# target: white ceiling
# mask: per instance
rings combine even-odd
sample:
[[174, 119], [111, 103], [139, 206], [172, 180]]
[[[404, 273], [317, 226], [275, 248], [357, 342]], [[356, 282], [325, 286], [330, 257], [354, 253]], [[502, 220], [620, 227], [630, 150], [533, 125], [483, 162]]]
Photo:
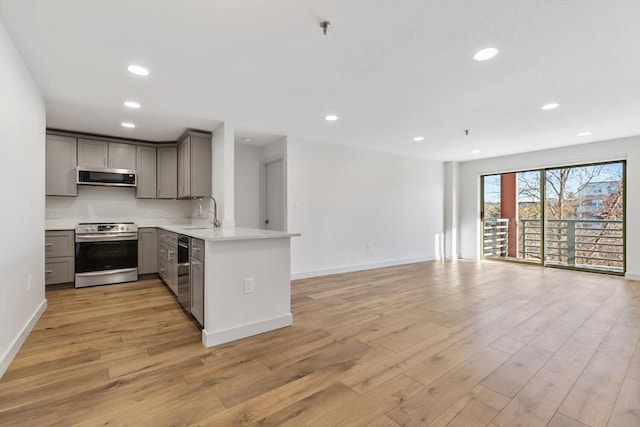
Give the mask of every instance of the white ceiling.
[[[239, 138], [247, 128], [255, 135], [289, 135], [440, 160], [465, 160], [640, 134], [640, 0], [569, 1], [491, 0], [459, 1], [292, 1], [61, 1], [0, 0], [0, 17], [47, 100], [47, 123], [49, 127], [152, 140], [174, 140], [185, 127], [211, 130], [224, 120], [236, 126]], [[499, 47], [501, 53], [491, 61], [476, 62], [470, 58], [476, 50], [489, 46]], [[134, 77], [125, 69], [131, 62], [149, 67], [149, 77]], [[144, 105], [138, 112], [125, 109], [121, 103], [130, 98]], [[559, 102], [561, 108], [545, 112], [539, 108], [547, 102]], [[332, 23], [324, 37], [318, 23], [326, 18]], [[326, 113], [336, 113], [341, 118], [332, 124], [324, 121]], [[133, 131], [119, 127], [124, 119], [137, 124]], [[426, 138], [418, 144], [411, 139], [418, 134]], [[590, 137], [576, 136], [590, 130]]]

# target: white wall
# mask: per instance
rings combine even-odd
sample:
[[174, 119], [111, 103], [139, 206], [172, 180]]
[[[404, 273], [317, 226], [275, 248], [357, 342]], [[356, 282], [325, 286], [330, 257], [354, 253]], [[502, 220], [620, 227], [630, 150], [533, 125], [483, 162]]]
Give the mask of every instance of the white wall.
[[77, 197], [47, 196], [45, 214], [47, 220], [58, 219], [102, 221], [136, 221], [143, 218], [156, 219], [162, 218], [173, 219], [190, 218], [192, 202], [188, 200], [170, 200], [136, 199], [135, 194], [135, 188], [125, 188], [102, 186], [91, 186], [79, 185]]
[[[3, 161], [0, 170], [1, 195], [0, 226], [2, 233], [0, 248], [0, 377], [5, 372], [20, 346], [47, 305], [44, 296], [44, 220], [42, 213], [44, 209], [45, 127], [45, 103], [39, 90], [5, 30], [4, 26], [0, 21], [0, 157]], [[33, 279], [28, 290], [28, 277]]]
[[302, 233], [301, 237], [292, 238], [292, 271], [294, 278], [440, 258], [442, 253], [443, 213], [443, 163], [389, 154], [368, 150], [289, 137], [287, 142], [288, 192], [288, 231]]
[[240, 144], [236, 144], [235, 155], [235, 218], [236, 226], [254, 228], [264, 228], [263, 219], [262, 193], [265, 179], [263, 175], [262, 162], [277, 157], [283, 156], [285, 180], [287, 175], [286, 164], [286, 154], [287, 138], [282, 138], [265, 146], [259, 147]]
[[[234, 202], [235, 193], [234, 188], [234, 168], [235, 164], [234, 160], [235, 150], [235, 128], [230, 124], [225, 122], [213, 131], [212, 140], [212, 194], [216, 201], [218, 210], [218, 217], [223, 227], [232, 227], [235, 225]], [[213, 209], [213, 203], [211, 202], [210, 208]]]
[[236, 225], [240, 227], [257, 228], [262, 228], [261, 219], [260, 192], [261, 180], [261, 163], [263, 152], [262, 147], [251, 146], [240, 144], [236, 144], [235, 151], [235, 217]]
[[640, 196], [640, 136], [626, 138], [567, 147], [509, 156], [465, 162], [460, 165], [460, 181], [459, 186], [461, 205], [460, 209], [459, 240], [460, 256], [463, 258], [478, 259], [480, 251], [480, 212], [480, 175], [494, 173], [604, 161], [627, 159], [626, 213], [627, 277], [636, 280], [640, 280]]

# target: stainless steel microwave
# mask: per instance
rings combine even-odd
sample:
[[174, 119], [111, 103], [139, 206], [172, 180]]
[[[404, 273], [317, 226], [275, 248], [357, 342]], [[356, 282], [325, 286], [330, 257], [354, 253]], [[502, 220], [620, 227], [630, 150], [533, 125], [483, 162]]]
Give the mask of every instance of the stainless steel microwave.
[[137, 183], [136, 171], [132, 170], [91, 167], [77, 167], [77, 184], [86, 185], [118, 186], [135, 187]]

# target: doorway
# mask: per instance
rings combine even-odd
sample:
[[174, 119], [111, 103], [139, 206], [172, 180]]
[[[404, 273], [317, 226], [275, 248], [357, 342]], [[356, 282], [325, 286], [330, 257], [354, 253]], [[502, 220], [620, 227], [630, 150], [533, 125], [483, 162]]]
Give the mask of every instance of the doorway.
[[262, 192], [262, 220], [263, 228], [269, 230], [286, 231], [286, 206], [285, 195], [286, 187], [284, 165], [284, 159], [282, 156], [262, 161], [262, 175], [263, 179]]
[[611, 162], [485, 175], [481, 177], [482, 258], [535, 263], [549, 266], [621, 274], [625, 273], [625, 161]]

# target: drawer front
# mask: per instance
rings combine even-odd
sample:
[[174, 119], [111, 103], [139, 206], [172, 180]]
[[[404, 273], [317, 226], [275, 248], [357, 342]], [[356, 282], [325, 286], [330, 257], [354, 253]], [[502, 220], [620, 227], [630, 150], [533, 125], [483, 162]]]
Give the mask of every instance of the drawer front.
[[74, 282], [74, 257], [60, 257], [62, 258], [48, 259], [45, 263], [45, 285]]
[[178, 235], [175, 233], [162, 230], [158, 230], [158, 235], [159, 243], [163, 243], [171, 245], [176, 244], [177, 246]]
[[191, 256], [203, 262], [204, 262], [204, 249], [205, 245], [203, 240], [192, 238], [191, 241]]
[[74, 231], [68, 230], [70, 231], [45, 231], [45, 258], [54, 257], [74, 257]]

